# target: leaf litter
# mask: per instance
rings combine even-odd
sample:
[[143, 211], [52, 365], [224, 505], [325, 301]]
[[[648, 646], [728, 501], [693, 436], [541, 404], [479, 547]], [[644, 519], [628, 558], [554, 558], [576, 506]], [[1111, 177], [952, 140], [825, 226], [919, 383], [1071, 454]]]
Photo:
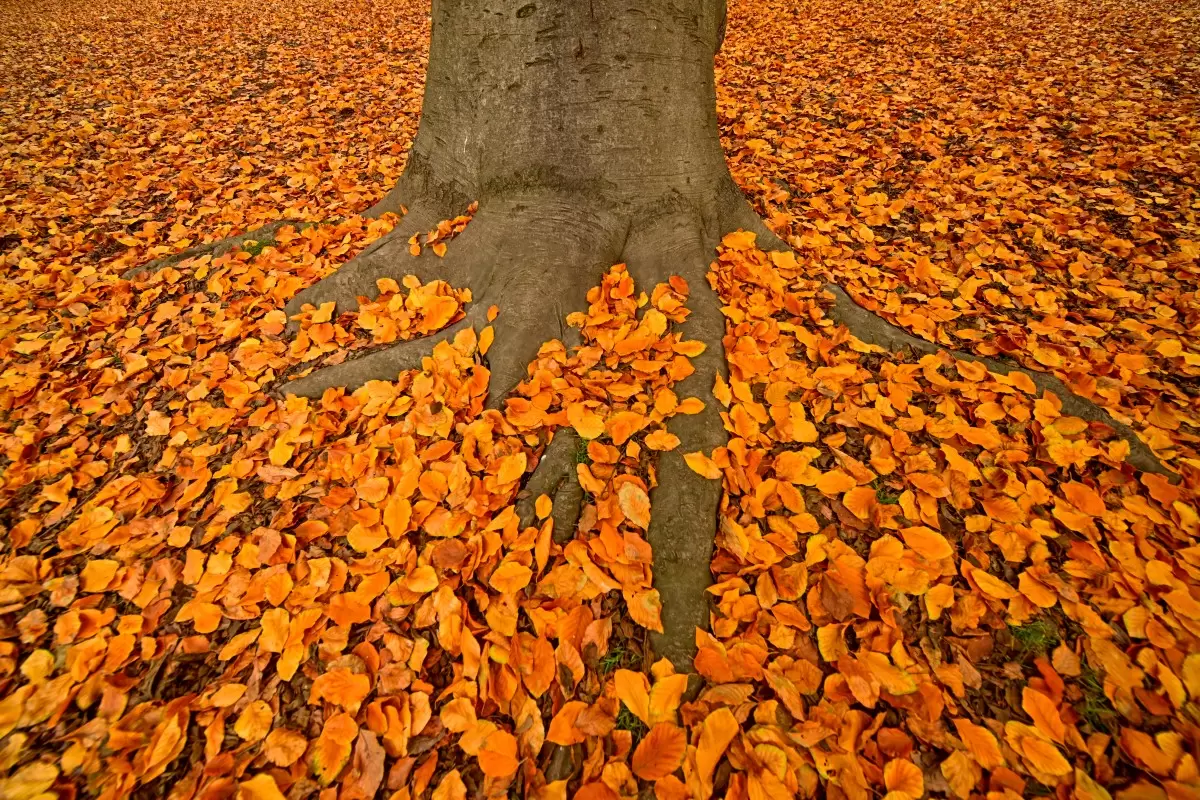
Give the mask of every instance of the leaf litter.
[[[3, 315], [0, 319], [0, 525], [0, 763], [2, 796], [343, 797], [631, 797], [650, 786], [657, 797], [957, 796], [1193, 797], [1198, 790], [1195, 711], [1200, 685], [1194, 374], [1197, 177], [1194, 8], [1153, 4], [1102, 6], [1058, 0], [1015, 7], [735, 3], [719, 70], [722, 131], [734, 174], [797, 255], [761, 252], [751, 233], [726, 236], [709, 275], [726, 312], [729, 377], [701, 399], [674, 394], [700, 349], [674, 332], [687, 313], [687, 283], [638, 286], [615, 265], [570, 320], [584, 335], [579, 349], [548, 342], [504, 412], [486, 411], [488, 330], [465, 330], [400, 379], [308, 402], [279, 391], [289, 377], [375, 346], [428, 334], [460, 320], [471, 296], [442, 283], [382, 282], [380, 299], [354, 314], [309, 311], [295, 340], [284, 338], [283, 305], [395, 224], [353, 216], [393, 182], [415, 126], [427, 25], [421, 6], [289, 5], [277, 15], [227, 5], [214, 20], [181, 3], [157, 12], [109, 0], [42, 9], [4, 22]], [[680, 446], [663, 423], [717, 402], [731, 439], [725, 448], [684, 455], [693, 470], [725, 486], [713, 571], [711, 632], [697, 631], [699, 693], [668, 665], [629, 657], [660, 624], [647, 529], [654, 453]], [[950, 354], [887, 353], [830, 320], [829, 278], [885, 319], [940, 344], [1050, 372], [1136, 430], [1180, 480], [1133, 471], [1112, 428], [1072, 416], [1019, 372], [1000, 375]], [[555, 543], [549, 498], [538, 499], [536, 525], [522, 530], [513, 503], [553, 430], [570, 426], [587, 443], [576, 467], [588, 499], [574, 539]], [[339, 222], [281, 229], [272, 244], [187, 260], [129, 282], [126, 269], [275, 219]], [[410, 244], [445, 251], [470, 216], [449, 220]], [[64, 35], [30, 39], [30, 26], [49, 24]]]

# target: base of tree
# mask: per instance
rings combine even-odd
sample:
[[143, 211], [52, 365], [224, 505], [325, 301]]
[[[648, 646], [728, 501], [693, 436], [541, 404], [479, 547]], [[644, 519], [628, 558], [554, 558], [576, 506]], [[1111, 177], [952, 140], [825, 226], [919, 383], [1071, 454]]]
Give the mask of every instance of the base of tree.
[[[731, 231], [750, 230], [763, 250], [788, 250], [749, 206], [730, 180], [703, 206], [674, 195], [637, 209], [636, 215], [603, 211], [563, 195], [516, 194], [485, 203], [442, 258], [425, 247], [417, 257], [409, 253], [409, 238], [435, 228], [445, 214], [439, 203], [417, 204], [393, 230], [330, 276], [299, 293], [286, 307], [290, 319], [306, 307], [335, 302], [338, 312], [357, 308], [358, 297], [375, 298], [381, 277], [400, 281], [409, 274], [471, 290], [473, 299], [465, 318], [435, 336], [409, 341], [313, 372], [279, 387], [283, 392], [317, 399], [329, 388], [355, 389], [372, 380], [394, 380], [401, 371], [418, 368], [434, 347], [466, 327], [494, 326], [497, 337], [486, 358], [491, 377], [488, 405], [495, 409], [524, 378], [540, 347], [549, 340], [577, 343], [576, 331], [565, 324], [566, 315], [586, 307], [586, 293], [613, 263], [625, 263], [638, 287], [651, 287], [678, 274], [690, 285], [689, 317], [682, 326], [682, 336], [708, 346], [693, 362], [696, 371], [674, 387], [678, 395], [709, 397], [718, 375], [727, 376], [724, 315], [706, 276], [718, 242]], [[721, 482], [703, 478], [685, 465], [683, 453], [709, 452], [729, 441], [715, 402], [708, 402], [703, 413], [672, 417], [667, 428], [682, 442], [675, 450], [659, 454], [648, 539], [654, 554], [654, 586], [661, 596], [663, 631], [650, 639], [657, 657], [669, 658], [678, 670], [692, 672], [696, 627], [708, 628], [710, 571], [721, 493]], [[569, 427], [553, 435], [525, 487], [518, 508], [524, 523], [533, 521], [533, 500], [543, 493], [554, 499], [554, 538], [562, 544], [574, 535], [583, 503], [574, 455], [580, 442]], [[996, 374], [1025, 373], [1042, 392], [1053, 392], [1062, 402], [1064, 413], [1107, 425], [1131, 446], [1128, 461], [1136, 468], [1177, 479], [1129, 427], [1115, 420], [1100, 406], [1071, 392], [1059, 378], [1002, 360], [949, 350], [956, 359], [981, 363]], [[828, 314], [861, 341], [895, 352], [934, 353], [947, 349], [913, 335], [860, 306], [841, 286], [828, 284], [834, 303]], [[206, 252], [218, 255], [250, 241], [268, 245], [286, 220], [132, 270], [133, 275]], [[384, 202], [368, 213], [390, 212], [394, 203]], [[491, 305], [500, 311], [493, 322], [486, 319]]]

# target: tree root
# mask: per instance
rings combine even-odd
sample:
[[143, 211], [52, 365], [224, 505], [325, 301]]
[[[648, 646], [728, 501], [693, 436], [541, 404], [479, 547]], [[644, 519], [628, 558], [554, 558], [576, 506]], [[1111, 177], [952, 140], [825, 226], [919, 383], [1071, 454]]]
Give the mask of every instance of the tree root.
[[340, 221], [336, 219], [319, 222], [303, 221], [286, 219], [268, 223], [252, 231], [235, 235], [213, 242], [197, 245], [175, 254], [162, 257], [126, 270], [121, 276], [124, 280], [132, 280], [141, 274], [149, 275], [186, 260], [208, 254], [215, 258], [237, 249], [242, 249], [249, 242], [265, 245], [273, 244], [280, 229], [287, 226], [295, 226], [298, 231], [321, 225], [335, 224]]
[[[1162, 475], [1175, 484], [1181, 479], [1177, 473], [1164, 466], [1148, 445], [1140, 439], [1132, 428], [1114, 418], [1101, 406], [1076, 394], [1060, 379], [1053, 374], [1025, 368], [1010, 360], [985, 357], [964, 351], [952, 350], [914, 335], [861, 306], [839, 285], [831, 283], [824, 288], [834, 296], [835, 303], [829, 314], [830, 318], [844, 325], [860, 340], [896, 352], [907, 348], [922, 354], [935, 354], [943, 350], [958, 359], [982, 364], [993, 373], [1005, 375], [1015, 372], [1023, 373], [1043, 392], [1052, 392], [1061, 400], [1063, 413], [1090, 421], [1098, 421], [1112, 428], [1131, 447], [1127, 461], [1138, 470]], [[789, 250], [787, 244], [774, 234], [748, 205], [744, 205], [737, 219], [743, 229], [756, 233], [758, 246], [765, 250]]]
[[[437, 279], [472, 291], [472, 304], [465, 319], [433, 337], [404, 343], [316, 372], [281, 387], [285, 392], [316, 398], [334, 386], [353, 390], [369, 380], [395, 380], [401, 371], [419, 367], [441, 342], [452, 341], [467, 328], [487, 325], [484, 308], [498, 306], [494, 344], [486, 356], [490, 375], [488, 407], [496, 409], [523, 378], [542, 343], [554, 339], [569, 342], [574, 331], [564, 325], [565, 314], [584, 307], [587, 291], [611, 264], [625, 261], [637, 287], [645, 291], [677, 274], [690, 285], [689, 316], [682, 326], [683, 338], [705, 342], [707, 349], [692, 361], [695, 372], [674, 386], [677, 396], [707, 399], [702, 413], [671, 417], [666, 426], [682, 443], [674, 450], [660, 454], [650, 495], [652, 511], [647, 537], [654, 553], [654, 583], [662, 602], [662, 632], [651, 636], [651, 648], [681, 671], [692, 672], [696, 629], [709, 627], [711, 567], [722, 484], [695, 474], [684, 462], [683, 454], [714, 449], [729, 441], [717, 404], [708, 397], [717, 376], [727, 374], [724, 352], [725, 318], [707, 277], [712, 252], [723, 234], [740, 229], [755, 232], [763, 250], [782, 250], [788, 246], [768, 229], [735, 189], [721, 192], [706, 215], [682, 201], [669, 200], [638, 211], [631, 224], [580, 205], [579, 198], [512, 198], [485, 204], [442, 259], [425, 252], [415, 258], [407, 253], [406, 239], [437, 224], [428, 210], [411, 212], [400, 225], [330, 277], [302, 292], [287, 307], [292, 316], [305, 304], [336, 303], [341, 311], [353, 308], [359, 297], [374, 297], [379, 277]], [[535, 500], [543, 493], [553, 499], [554, 540], [562, 544], [574, 537], [585, 498], [575, 469], [583, 443], [572, 428], [554, 432], [517, 502], [522, 525], [535, 524]], [[1127, 426], [1115, 420], [1102, 408], [1070, 391], [1060, 379], [1010, 362], [949, 350], [958, 359], [980, 363], [996, 374], [1024, 373], [1042, 390], [1056, 393], [1065, 413], [1110, 425], [1130, 446], [1129, 462], [1136, 468], [1178, 479]], [[946, 349], [891, 324], [856, 303], [840, 286], [827, 285], [835, 303], [828, 315], [862, 341], [893, 351], [907, 349], [932, 355]]]
[[841, 287], [831, 283], [824, 288], [835, 297], [835, 304], [828, 314], [831, 319], [846, 326], [854, 336], [865, 343], [879, 346], [894, 352], [907, 348], [922, 354], [935, 354], [943, 350], [958, 359], [983, 364], [990, 372], [1005, 375], [1015, 372], [1023, 373], [1043, 392], [1052, 392], [1061, 400], [1063, 413], [1090, 421], [1098, 421], [1112, 428], [1131, 447], [1127, 461], [1138, 470], [1162, 475], [1176, 483], [1181, 477], [1165, 467], [1153, 452], [1130, 427], [1114, 419], [1103, 407], [1072, 392], [1062, 380], [1052, 374], [1024, 368], [1009, 360], [984, 357], [963, 351], [952, 350], [913, 335], [861, 306]]
[[[680, 446], [659, 455], [656, 466], [656, 483], [650, 493], [652, 513], [647, 538], [654, 555], [654, 584], [662, 603], [662, 632], [652, 634], [650, 644], [657, 657], [667, 657], [679, 672], [693, 672], [696, 649], [696, 629], [709, 629], [711, 568], [723, 482], [698, 476], [684, 461], [684, 454], [701, 451], [707, 454], [729, 442], [718, 404], [711, 395], [717, 376], [728, 377], [724, 345], [726, 325], [720, 301], [706, 278], [718, 237], [706, 232], [696, 217], [682, 217], [666, 212], [631, 231], [623, 252], [636, 285], [647, 290], [677, 274], [689, 282], [688, 317], [680, 326], [683, 339], [704, 342], [706, 350], [691, 360], [694, 372], [673, 386], [678, 397], [701, 397], [706, 405], [698, 415], [675, 415], [668, 420], [666, 429], [680, 439]], [[722, 222], [721, 227], [732, 230], [736, 222]]]
[[553, 500], [552, 516], [554, 524], [552, 537], [557, 544], [564, 544], [573, 538], [583, 505], [584, 493], [578, 478], [577, 466], [583, 442], [573, 428], [568, 427], [557, 430], [543, 452], [536, 468], [518, 498], [517, 509], [523, 528], [536, 523], [535, 506], [537, 498], [544, 494]]
[[[710, 258], [718, 238], [721, 212], [711, 208], [708, 218], [677, 197], [655, 205], [632, 226], [602, 210], [581, 208], [578, 198], [492, 201], [483, 207], [441, 259], [425, 253], [413, 258], [407, 251], [408, 230], [396, 229], [332, 275], [301, 293], [287, 306], [291, 317], [306, 304], [336, 303], [339, 310], [353, 309], [359, 297], [374, 297], [378, 278], [415, 274], [423, 280], [437, 278], [473, 293], [466, 319], [432, 337], [406, 342], [314, 372], [279, 388], [292, 394], [317, 398], [332, 387], [356, 388], [369, 380], [394, 380], [404, 370], [420, 367], [440, 343], [452, 340], [467, 327], [478, 329], [487, 324], [484, 309], [497, 305], [494, 343], [486, 356], [490, 375], [488, 406], [495, 409], [522, 379], [542, 344], [555, 338], [571, 344], [577, 333], [563, 324], [567, 313], [586, 307], [587, 292], [611, 264], [625, 261], [638, 289], [647, 291], [676, 274], [685, 278], [691, 290], [690, 315], [682, 325], [683, 337], [704, 342], [708, 349], [693, 360], [694, 373], [674, 387], [679, 396], [707, 396], [726, 367], [722, 346], [725, 326], [720, 303], [706, 280]], [[697, 475], [684, 463], [683, 454], [722, 446], [728, 440], [715, 402], [708, 400], [702, 413], [672, 417], [666, 427], [682, 440], [679, 447], [657, 459], [657, 482], [650, 494], [653, 511], [647, 537], [655, 554], [654, 584], [663, 602], [663, 631], [651, 638], [654, 650], [684, 671], [692, 671], [696, 627], [708, 628], [710, 568], [722, 484]], [[517, 502], [523, 524], [533, 524], [536, 499], [544, 493], [553, 499], [554, 539], [562, 544], [574, 536], [585, 498], [575, 469], [582, 442], [571, 428], [554, 433]], [[409, 229], [422, 213], [418, 208], [403, 220]], [[438, 220], [419, 221], [413, 231], [431, 229]]]
[[411, 340], [355, 358], [350, 358], [340, 364], [319, 368], [307, 375], [285, 384], [282, 389], [290, 394], [314, 399], [319, 398], [330, 388], [344, 388], [352, 390], [374, 380], [394, 381], [401, 372], [421, 368], [425, 358], [431, 357], [437, 345], [443, 342], [453, 342], [459, 333], [468, 328], [478, 325], [480, 316], [476, 307], [463, 319], [434, 336]]
[[[440, 279], [457, 288], [471, 290], [472, 302], [466, 324], [484, 325], [483, 311], [494, 305], [500, 312], [492, 324], [496, 341], [486, 358], [491, 375], [488, 407], [497, 408], [506, 396], [524, 377], [542, 344], [551, 340], [570, 341], [571, 331], [565, 324], [566, 314], [585, 307], [587, 291], [619, 256], [623, 229], [601, 213], [544, 197], [535, 200], [496, 202], [479, 211], [441, 259], [427, 251], [415, 257], [407, 252], [408, 231], [427, 230], [438, 222], [425, 223], [422, 210], [413, 210], [399, 226], [330, 276], [298, 294], [286, 307], [291, 318], [304, 306], [335, 302], [338, 312], [355, 309], [359, 297], [377, 296], [376, 280], [383, 277], [401, 278], [412, 273], [422, 280]], [[453, 337], [460, 327], [417, 342], [406, 342], [330, 369], [338, 371], [323, 378], [324, 369], [285, 387], [285, 391], [315, 397], [331, 386], [344, 386], [351, 391], [371, 379], [394, 380], [400, 371], [420, 365], [421, 358], [431, 353], [438, 343]]]

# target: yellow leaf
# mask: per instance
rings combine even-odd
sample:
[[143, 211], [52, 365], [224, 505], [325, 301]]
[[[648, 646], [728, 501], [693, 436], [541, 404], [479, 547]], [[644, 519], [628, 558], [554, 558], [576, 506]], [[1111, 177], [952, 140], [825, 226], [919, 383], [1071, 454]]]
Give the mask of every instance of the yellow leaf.
[[683, 455], [685, 463], [696, 473], [705, 478], [712, 479], [719, 479], [723, 476], [720, 468], [708, 457], [701, 452], [696, 452]]
[[650, 687], [649, 682], [645, 674], [619, 668], [614, 674], [614, 687], [617, 696], [633, 714], [645, 723], [649, 724], [650, 715], [649, 708], [650, 696], [649, 698]]

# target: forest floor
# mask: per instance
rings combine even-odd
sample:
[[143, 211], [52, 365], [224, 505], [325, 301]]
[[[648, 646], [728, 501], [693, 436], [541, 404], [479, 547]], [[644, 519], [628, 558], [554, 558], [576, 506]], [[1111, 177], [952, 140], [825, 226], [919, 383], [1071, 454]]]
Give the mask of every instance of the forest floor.
[[[687, 305], [686, 283], [636, 287], [620, 266], [597, 277], [579, 351], [549, 343], [505, 412], [482, 412], [488, 329], [441, 347], [424, 372], [313, 402], [283, 396], [280, 378], [353, 349], [429, 333], [454, 321], [469, 298], [444, 284], [393, 286], [359, 314], [311, 315], [297, 340], [284, 337], [283, 304], [395, 224], [356, 217], [395, 182], [418, 121], [428, 24], [423, 2], [0, 0], [0, 726], [0, 798], [341, 798], [584, 797], [955, 797], [1200, 798], [1200, 5], [1194, 2], [1049, 0], [973, 2], [735, 0], [718, 69], [721, 131], [734, 175], [797, 258], [764, 255], [749, 236], [726, 237], [710, 275], [727, 308], [730, 379], [705, 398], [679, 398], [671, 389], [697, 350], [672, 331]], [[646, 631], [659, 624], [646, 529], [653, 452], [678, 446], [663, 422], [720, 402], [731, 443], [688, 460], [725, 487], [713, 574], [713, 630], [698, 633], [700, 694], [684, 697], [687, 677], [646, 659]], [[949, 349], [1006, 358], [1054, 376], [1137, 433], [1169, 474], [1135, 470], [1116, 428], [1078, 418], [1024, 377], [944, 354], [886, 353], [857, 341], [827, 315], [831, 279], [887, 320]], [[512, 504], [547, 432], [570, 424], [588, 441], [575, 455], [588, 500], [577, 536], [557, 545], [543, 500], [537, 526], [521, 529]], [[272, 246], [253, 245], [126, 281], [127, 269], [277, 219], [339, 222], [282, 228]], [[422, 243], [450, 248], [467, 216]]]

